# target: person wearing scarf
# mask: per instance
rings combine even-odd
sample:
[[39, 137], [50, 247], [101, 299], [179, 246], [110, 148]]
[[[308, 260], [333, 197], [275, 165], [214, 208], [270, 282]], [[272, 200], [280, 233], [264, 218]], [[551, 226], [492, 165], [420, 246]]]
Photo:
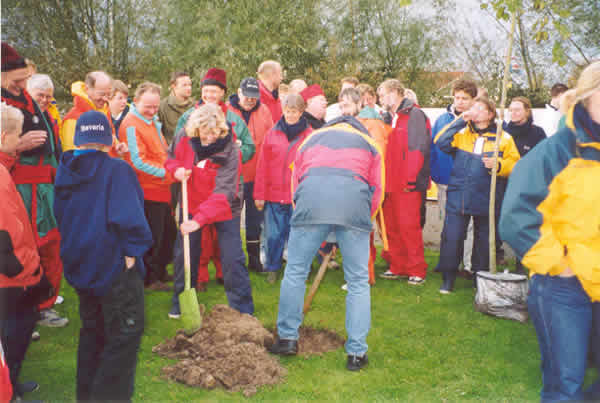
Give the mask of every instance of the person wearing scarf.
[[[452, 155], [454, 162], [448, 185], [446, 212], [440, 248], [440, 260], [435, 270], [443, 273], [443, 282], [439, 293], [447, 294], [452, 292], [460, 263], [462, 259], [463, 244], [469, 221], [472, 216], [474, 224], [474, 240], [472, 262], [472, 273], [489, 270], [489, 210], [491, 175], [493, 167], [493, 155], [497, 133], [497, 127], [494, 121], [496, 114], [495, 104], [487, 98], [477, 98], [472, 107], [459, 118], [442, 129], [433, 140], [442, 152]], [[504, 132], [499, 144], [498, 164], [495, 168], [500, 179], [508, 177], [519, 158], [519, 153], [511, 136]], [[496, 198], [499, 199], [503, 192], [500, 182], [496, 188]], [[495, 205], [499, 213], [499, 205]]]
[[213, 104], [204, 104], [191, 113], [185, 127], [186, 136], [181, 138], [175, 150], [175, 156], [166, 161], [165, 168], [180, 182], [187, 178], [189, 217], [183, 217], [177, 236], [174, 263], [174, 290], [169, 318], [177, 319], [181, 314], [178, 295], [184, 290], [184, 276], [183, 235], [189, 234], [190, 248], [192, 287], [197, 286], [198, 276], [198, 263], [202, 252], [201, 247], [204, 226], [214, 224], [216, 229], [222, 265], [225, 290], [229, 306], [243, 313], [254, 314], [254, 307], [249, 276], [246, 267], [240, 234], [241, 196], [240, 176], [241, 168], [241, 154], [239, 146], [232, 140], [233, 134], [220, 107]]
[[292, 208], [291, 185], [291, 165], [295, 158], [297, 149], [304, 140], [312, 131], [306, 119], [302, 116], [306, 105], [303, 97], [297, 94], [290, 94], [283, 99], [283, 116], [267, 134], [258, 160], [254, 188], [254, 200], [258, 210], [265, 210], [264, 220], [265, 224], [265, 235], [267, 250], [266, 261], [263, 269], [269, 274], [267, 280], [271, 283], [276, 282], [277, 272], [281, 269], [284, 246], [289, 236]]

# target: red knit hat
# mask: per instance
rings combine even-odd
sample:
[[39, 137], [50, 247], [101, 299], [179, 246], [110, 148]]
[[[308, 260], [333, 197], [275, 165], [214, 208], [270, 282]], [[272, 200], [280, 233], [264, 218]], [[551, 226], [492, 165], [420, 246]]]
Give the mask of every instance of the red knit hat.
[[321, 87], [317, 84], [314, 84], [310, 86], [301, 91], [300, 94], [306, 103], [309, 99], [320, 95], [325, 96], [325, 95]]
[[4, 72], [28, 67], [27, 66], [25, 59], [20, 56], [13, 47], [2, 41], [1, 46], [1, 71]]
[[224, 70], [216, 68], [210, 68], [207, 72], [202, 81], [202, 85], [215, 85], [221, 87], [225, 91], [227, 90], [226, 79], [226, 73]]

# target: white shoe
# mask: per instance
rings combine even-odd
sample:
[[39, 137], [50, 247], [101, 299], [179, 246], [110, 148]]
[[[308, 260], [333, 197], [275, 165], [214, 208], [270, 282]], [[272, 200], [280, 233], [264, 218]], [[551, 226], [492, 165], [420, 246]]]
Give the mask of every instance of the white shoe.
[[60, 295], [56, 298], [55, 305], [59, 305], [63, 303], [64, 302], [64, 298]]
[[342, 285], [341, 288], [343, 291], [348, 291], [348, 287], [347, 283], [346, 283]]
[[36, 323], [41, 326], [50, 327], [62, 327], [66, 326], [69, 322], [68, 318], [62, 317], [54, 310], [52, 309], [45, 309], [40, 312], [40, 320]]
[[410, 276], [407, 282], [410, 285], [421, 285], [425, 283], [425, 279], [417, 276]]

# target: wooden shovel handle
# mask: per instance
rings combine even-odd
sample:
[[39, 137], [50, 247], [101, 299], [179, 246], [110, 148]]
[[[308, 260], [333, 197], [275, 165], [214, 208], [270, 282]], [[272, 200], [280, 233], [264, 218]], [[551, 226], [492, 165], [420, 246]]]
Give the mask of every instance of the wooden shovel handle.
[[[185, 234], [183, 237], [184, 261], [185, 285], [184, 290], [187, 290], [191, 288], [190, 251], [189, 234]], [[182, 198], [183, 218], [182, 222], [188, 220], [188, 208], [187, 185], [187, 178], [182, 181]]]
[[331, 258], [335, 255], [337, 249], [336, 246], [333, 246], [332, 250], [324, 257], [321, 265], [309, 292], [309, 293], [305, 301], [303, 309], [303, 313], [306, 314], [310, 307], [312, 301], [322, 279], [323, 278], [329, 262]]

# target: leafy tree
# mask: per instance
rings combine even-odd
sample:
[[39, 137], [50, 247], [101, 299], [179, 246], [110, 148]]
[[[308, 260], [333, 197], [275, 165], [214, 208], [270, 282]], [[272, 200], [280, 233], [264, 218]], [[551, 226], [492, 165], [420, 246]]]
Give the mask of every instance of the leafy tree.
[[172, 0], [169, 8], [166, 39], [169, 45], [157, 56], [166, 59], [171, 68], [188, 70], [195, 81], [199, 82], [208, 68], [217, 67], [225, 69], [228, 74], [228, 85], [230, 90], [236, 88], [242, 78], [249, 75], [255, 76], [258, 65], [264, 60], [273, 59], [281, 62], [288, 76], [301, 76], [310, 67], [318, 64], [321, 58], [322, 39], [322, 26], [318, 16], [318, 0], [267, 0], [260, 2], [243, 2], [195, 0]]
[[[155, 41], [160, 19], [160, 13], [163, 3], [158, 0], [50, 0], [46, 1], [28, 0], [5, 0], [2, 5], [2, 29], [3, 39], [13, 44], [22, 54], [35, 62], [39, 71], [50, 74], [57, 88], [57, 96], [70, 94], [70, 85], [73, 81], [82, 80], [87, 72], [102, 69], [127, 82], [143, 74], [144, 68], [151, 60], [151, 44]], [[153, 78], [146, 75], [147, 80]]]

